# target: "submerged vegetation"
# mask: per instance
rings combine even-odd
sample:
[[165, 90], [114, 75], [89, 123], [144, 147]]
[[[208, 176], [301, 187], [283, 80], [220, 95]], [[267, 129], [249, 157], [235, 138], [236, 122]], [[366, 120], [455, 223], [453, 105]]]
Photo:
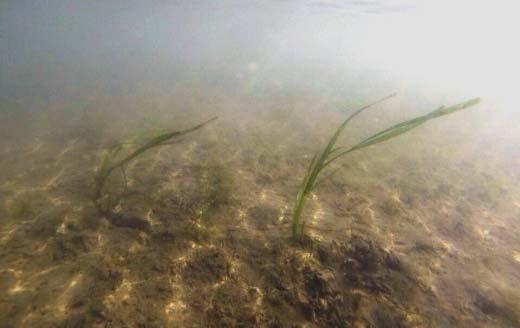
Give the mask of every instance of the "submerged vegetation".
[[105, 156], [102, 163], [95, 176], [95, 186], [94, 201], [99, 210], [106, 213], [107, 208], [100, 203], [103, 196], [103, 190], [108, 179], [113, 172], [118, 169], [122, 172], [126, 185], [126, 177], [125, 168], [128, 163], [148, 150], [161, 146], [170, 145], [173, 139], [180, 137], [200, 129], [217, 119], [217, 116], [187, 129], [164, 133], [153, 138], [121, 159], [115, 161], [115, 159], [123, 149], [123, 144], [121, 143], [116, 144]]
[[379, 132], [365, 139], [359, 143], [351, 147], [335, 147], [337, 140], [350, 121], [366, 109], [384, 101], [394, 96], [393, 94], [370, 104], [365, 106], [355, 111], [338, 127], [326, 146], [319, 156], [315, 155], [310, 162], [299, 191], [297, 195], [292, 216], [292, 231], [293, 237], [297, 240], [301, 240], [304, 235], [305, 221], [302, 215], [307, 198], [321, 183], [336, 173], [336, 169], [319, 179], [318, 178], [323, 170], [336, 160], [352, 152], [389, 140], [407, 132], [423, 124], [432, 119], [447, 115], [469, 107], [478, 103], [480, 99], [476, 98], [445, 108], [443, 106], [427, 114], [395, 125]]

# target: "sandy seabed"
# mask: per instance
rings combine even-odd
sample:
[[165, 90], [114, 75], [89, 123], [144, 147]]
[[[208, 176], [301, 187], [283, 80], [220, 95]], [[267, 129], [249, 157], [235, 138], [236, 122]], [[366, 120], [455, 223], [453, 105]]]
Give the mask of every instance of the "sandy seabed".
[[[341, 112], [324, 113], [320, 106], [307, 99], [281, 99], [228, 103], [210, 111], [196, 103], [188, 113], [183, 106], [168, 103], [143, 115], [138, 109], [72, 112], [58, 107], [37, 113], [20, 111], [2, 115], [0, 151], [0, 327], [514, 327], [520, 326], [520, 195], [518, 169], [520, 154], [511, 152], [504, 158], [492, 152], [465, 153], [470, 137], [464, 129], [447, 137], [440, 122], [392, 142], [355, 154], [339, 163], [344, 167], [312, 196], [305, 210], [309, 240], [302, 246], [291, 241], [290, 226], [291, 212], [296, 192], [311, 156], [318, 151], [341, 118]], [[92, 202], [93, 178], [109, 145], [118, 140], [129, 140], [129, 147], [162, 128], [184, 128], [218, 114], [219, 120], [171, 145], [152, 150], [130, 163], [126, 170], [126, 185], [118, 171], [112, 175], [104, 192], [121, 197], [116, 209], [119, 225], [100, 214]], [[365, 128], [356, 126], [354, 136]]]

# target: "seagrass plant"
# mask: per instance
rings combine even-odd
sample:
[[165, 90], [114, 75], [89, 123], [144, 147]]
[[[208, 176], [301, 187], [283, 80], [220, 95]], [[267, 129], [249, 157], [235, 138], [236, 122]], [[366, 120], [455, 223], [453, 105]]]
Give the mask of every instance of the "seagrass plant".
[[334, 170], [323, 177], [319, 179], [320, 175], [331, 163], [344, 156], [350, 153], [391, 139], [407, 132], [425, 123], [430, 120], [462, 110], [478, 103], [480, 99], [476, 98], [457, 104], [447, 108], [441, 107], [427, 114], [395, 125], [381, 131], [365, 139], [352, 147], [335, 147], [337, 140], [350, 121], [366, 109], [385, 100], [394, 96], [396, 94], [392, 94], [371, 104], [365, 106], [355, 111], [345, 120], [341, 124], [334, 133], [326, 146], [320, 154], [316, 154], [312, 159], [309, 165], [298, 193], [296, 199], [292, 216], [292, 232], [294, 240], [301, 241], [304, 236], [305, 222], [302, 213], [308, 196], [312, 192], [324, 181], [333, 175], [337, 170]]
[[217, 119], [217, 117], [213, 118], [187, 129], [164, 133], [154, 137], [144, 144], [120, 159], [115, 160], [123, 149], [123, 144], [120, 143], [110, 149], [97, 172], [95, 178], [95, 186], [94, 201], [99, 209], [103, 211], [110, 210], [103, 207], [100, 203], [102, 197], [105, 184], [111, 174], [118, 169], [121, 170], [126, 183], [125, 167], [130, 161], [141, 155], [148, 150], [153, 148], [172, 144], [172, 140], [202, 128], [211, 122]]

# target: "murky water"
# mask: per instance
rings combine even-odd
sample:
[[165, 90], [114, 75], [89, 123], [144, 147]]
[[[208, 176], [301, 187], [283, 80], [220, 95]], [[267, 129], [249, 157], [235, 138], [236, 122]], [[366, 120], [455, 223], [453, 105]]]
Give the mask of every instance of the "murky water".
[[[516, 50], [506, 41], [514, 29], [512, 7], [478, 3], [375, 1], [146, 2], [109, 1], [100, 3], [8, 1], [0, 5], [0, 291], [0, 327], [520, 327], [520, 219], [520, 132], [510, 72], [516, 71]], [[301, 237], [293, 233], [295, 202], [313, 155], [320, 155], [339, 125], [356, 109], [395, 92], [395, 96], [368, 109], [352, 120], [335, 144], [345, 150], [381, 130], [440, 108], [481, 96], [480, 104], [430, 121], [394, 139], [353, 152], [330, 164], [319, 177], [336, 172], [308, 194], [301, 218], [306, 223]], [[191, 131], [185, 131], [215, 117], [212, 121]]]

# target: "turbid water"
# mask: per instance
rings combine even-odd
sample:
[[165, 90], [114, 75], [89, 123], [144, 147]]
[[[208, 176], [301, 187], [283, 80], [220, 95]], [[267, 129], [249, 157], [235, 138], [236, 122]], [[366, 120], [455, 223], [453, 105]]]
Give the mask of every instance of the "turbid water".
[[[477, 75], [459, 52], [452, 61], [420, 49], [414, 46], [398, 51], [393, 46], [404, 47], [412, 38], [412, 32], [386, 39], [390, 32], [418, 29], [442, 37], [448, 47], [467, 30], [434, 30], [420, 23], [430, 9], [435, 23], [438, 11], [404, 2], [320, 1], [237, 3], [231, 1], [219, 4], [154, 1], [146, 5], [113, 1], [99, 5], [51, 2], [44, 6], [15, 1], [0, 5], [2, 35], [9, 48], [2, 55], [0, 137], [0, 327], [519, 327], [520, 321], [520, 151], [517, 116], [506, 93], [497, 93], [485, 62]], [[340, 135], [335, 146], [348, 148], [392, 125], [481, 95], [481, 103], [428, 122], [396, 138], [355, 151], [329, 165], [333, 175], [308, 194], [301, 216], [306, 224], [303, 234], [296, 239], [292, 229], [296, 197], [313, 156], [323, 151], [337, 127], [355, 110], [391, 93], [396, 95], [359, 114]], [[477, 48], [460, 47], [465, 56]], [[460, 16], [447, 10], [448, 21]], [[405, 59], [408, 50], [416, 62]]]

